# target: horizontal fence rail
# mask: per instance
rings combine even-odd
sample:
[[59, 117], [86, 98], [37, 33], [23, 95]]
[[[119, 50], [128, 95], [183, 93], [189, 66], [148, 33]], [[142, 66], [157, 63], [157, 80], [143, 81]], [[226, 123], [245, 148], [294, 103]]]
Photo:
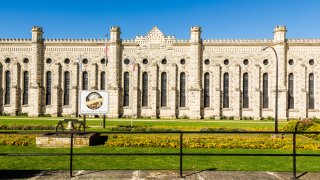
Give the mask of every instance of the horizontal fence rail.
[[[73, 156], [180, 156], [180, 166], [179, 171], [180, 177], [183, 177], [183, 156], [241, 156], [245, 157], [252, 156], [263, 157], [261, 156], [278, 157], [293, 157], [293, 169], [292, 171], [293, 175], [293, 179], [297, 179], [303, 175], [297, 176], [296, 165], [296, 157], [299, 156], [299, 157], [304, 156], [315, 157], [320, 156], [320, 154], [316, 154], [296, 153], [296, 136], [299, 134], [320, 134], [320, 132], [297, 132], [297, 126], [294, 132], [280, 132], [276, 133], [273, 131], [254, 131], [234, 132], [230, 132], [212, 131], [208, 132], [190, 131], [186, 131], [166, 132], [167, 131], [160, 132], [118, 132], [90, 131], [90, 133], [111, 134], [178, 134], [180, 138], [179, 139], [179, 153], [73, 153], [73, 138], [75, 134], [80, 135], [88, 132], [56, 132], [56, 134], [70, 134], [70, 153], [0, 153], [0, 156], [70, 156], [70, 177], [73, 177], [72, 173], [73, 169]], [[183, 135], [186, 134], [276, 134], [281, 135], [288, 134], [292, 134], [292, 142], [293, 146], [292, 153], [281, 154], [273, 153], [210, 153], [183, 153]], [[29, 134], [39, 134], [54, 133], [51, 131], [4, 131], [0, 131], [0, 134], [22, 134], [20, 135]]]

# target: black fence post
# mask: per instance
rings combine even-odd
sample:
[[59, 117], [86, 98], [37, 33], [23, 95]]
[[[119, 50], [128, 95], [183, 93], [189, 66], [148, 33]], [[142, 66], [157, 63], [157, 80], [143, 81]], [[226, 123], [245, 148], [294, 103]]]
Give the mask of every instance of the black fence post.
[[293, 180], [297, 179], [296, 173], [297, 175], [296, 168], [296, 135], [298, 130], [298, 126], [300, 122], [299, 120], [295, 126], [295, 128], [293, 134], [293, 178], [291, 179], [295, 179]]
[[70, 177], [73, 177], [72, 173], [73, 171], [73, 132], [71, 132], [70, 137], [71, 137], [70, 142]]
[[184, 177], [182, 176], [183, 172], [183, 134], [184, 133], [180, 132], [180, 178]]

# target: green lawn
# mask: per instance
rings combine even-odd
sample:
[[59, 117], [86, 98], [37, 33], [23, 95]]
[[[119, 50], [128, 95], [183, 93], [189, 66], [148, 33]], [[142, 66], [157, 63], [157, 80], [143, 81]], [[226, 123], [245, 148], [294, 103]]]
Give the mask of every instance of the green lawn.
[[[274, 121], [265, 121], [243, 120], [200, 120], [178, 119], [174, 120], [164, 119], [135, 119], [132, 121], [134, 126], [145, 126], [157, 128], [177, 128], [183, 130], [199, 130], [202, 128], [207, 128], [209, 127], [214, 128], [218, 128], [222, 127], [227, 128], [240, 128], [252, 130], [274, 130]], [[0, 125], [15, 125], [13, 124], [22, 125], [26, 124], [31, 125], [50, 125], [55, 126], [58, 122], [64, 118], [56, 118], [48, 117], [50, 118], [36, 117], [9, 117], [5, 116], [0, 118]], [[120, 125], [125, 126], [131, 126], [131, 119], [106, 119], [106, 127], [108, 128], [118, 126]], [[86, 130], [100, 131], [103, 130], [101, 126], [102, 119], [96, 118], [94, 119], [87, 119], [87, 125], [90, 127]], [[288, 122], [285, 121], [279, 121], [279, 130]]]
[[[183, 159], [183, 166], [184, 170], [204, 170], [208, 169], [221, 170], [259, 171], [292, 171], [292, 157], [228, 157], [218, 156], [214, 157], [202, 156], [185, 156]], [[154, 169], [175, 170], [179, 169], [179, 156], [146, 156], [148, 157], [135, 156], [74, 156], [74, 169], [93, 169], [97, 170], [108, 169], [116, 169], [120, 170], [129, 169]], [[5, 170], [3, 169], [19, 170], [23, 169], [28, 170], [34, 169], [39, 170], [52, 170], [69, 169], [69, 157], [67, 156], [19, 157], [12, 156], [8, 157], [0, 156], [0, 169]], [[159, 153], [166, 152], [178, 153], [180, 149], [168, 148], [142, 148], [124, 147], [111, 148], [100, 146], [95, 147], [77, 148], [74, 149], [74, 153], [79, 153], [88, 152], [93, 153], [106, 152], [113, 153], [117, 152], [126, 153], [135, 153], [139, 152], [148, 153], [155, 152]], [[232, 149], [184, 149], [184, 152], [193, 153], [272, 153], [290, 153], [293, 151], [287, 150], [254, 150]], [[32, 153], [60, 152], [69, 153], [69, 149], [45, 149], [33, 147], [28, 147], [0, 146], [0, 153], [4, 153], [8, 152], [13, 153]], [[297, 157], [297, 165], [298, 171], [320, 171], [319, 163], [320, 157]], [[299, 151], [299, 153], [319, 153], [320, 151]]]
[[[202, 156], [186, 156], [182, 158], [184, 170], [204, 170], [208, 169], [221, 170], [265, 171], [292, 171], [292, 157], [228, 157], [218, 156], [214, 157]], [[80, 156], [74, 155], [74, 168], [77, 169], [158, 169], [179, 170], [179, 156], [148, 156], [144, 157], [138, 156]], [[133, 126], [141, 126], [157, 128], [172, 128], [184, 130], [199, 130], [202, 128], [239, 128], [259, 131], [274, 130], [274, 121], [234, 120], [200, 120], [178, 119], [171, 120], [169, 119], [133, 119]], [[69, 169], [69, 156], [47, 156], [35, 157], [29, 156], [25, 157], [9, 156], [0, 156], [0, 169], [22, 170], [33, 169], [53, 170], [58, 169]], [[116, 152], [129, 153], [150, 152], [159, 153], [164, 152], [169, 153], [173, 152], [178, 153], [180, 149], [170, 148], [144, 147], [119, 147], [93, 146], [91, 147], [75, 148], [74, 153], [93, 152]], [[55, 126], [58, 122], [64, 118], [40, 117], [0, 117], [0, 125], [48, 125]], [[293, 150], [249, 149], [195, 149], [185, 148], [183, 152], [194, 153], [257, 153], [291, 153]], [[40, 148], [33, 146], [0, 146], [0, 153], [51, 153], [60, 152], [69, 153], [69, 148], [56, 148], [52, 149]], [[318, 163], [320, 158], [316, 157], [298, 157], [298, 171], [319, 171]], [[106, 119], [107, 130], [120, 125], [127, 126], [131, 125], [131, 119]], [[105, 130], [101, 128], [102, 119], [97, 118], [95, 119], [87, 119], [88, 131], [100, 131]], [[309, 153], [319, 153], [320, 151], [312, 151], [302, 150], [298, 152]], [[287, 122], [279, 121], [279, 129], [281, 129]], [[251, 135], [256, 137], [261, 136], [259, 135]], [[270, 135], [261, 135], [266, 136], [270, 137]]]

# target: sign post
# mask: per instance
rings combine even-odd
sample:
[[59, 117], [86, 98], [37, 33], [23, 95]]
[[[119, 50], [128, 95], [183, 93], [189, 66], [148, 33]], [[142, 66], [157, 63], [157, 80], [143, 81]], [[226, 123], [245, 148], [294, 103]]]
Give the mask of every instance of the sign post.
[[106, 115], [104, 113], [103, 118], [103, 128], [105, 128], [106, 122]]

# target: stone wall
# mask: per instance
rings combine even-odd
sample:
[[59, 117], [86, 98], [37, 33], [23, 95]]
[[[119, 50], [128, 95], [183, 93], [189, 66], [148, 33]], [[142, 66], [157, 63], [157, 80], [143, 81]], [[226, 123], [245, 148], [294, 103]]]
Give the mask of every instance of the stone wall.
[[[206, 118], [219, 118], [223, 116], [239, 119], [246, 117], [258, 119], [274, 115], [275, 103], [275, 76], [276, 58], [272, 49], [262, 50], [265, 46], [272, 46], [277, 53], [279, 66], [279, 119], [314, 117], [319, 117], [319, 84], [317, 80], [319, 77], [320, 39], [286, 39], [286, 26], [275, 26], [273, 39], [243, 39], [207, 40], [201, 39], [201, 27], [191, 27], [189, 40], [178, 40], [173, 36], [166, 36], [155, 26], [146, 36], [138, 36], [134, 39], [122, 40], [119, 27], [110, 27], [110, 39], [47, 39], [43, 39], [43, 29], [39, 27], [32, 27], [32, 39], [0, 39], [0, 66], [1, 70], [0, 83], [0, 112], [9, 114], [24, 113], [34, 116], [41, 114], [50, 114], [54, 116], [76, 116], [78, 112], [78, 91], [82, 86], [82, 72], [87, 71], [89, 76], [89, 89], [100, 89], [102, 71], [106, 73], [106, 88], [110, 95], [108, 117], [112, 118], [132, 116], [137, 117], [167, 118], [188, 117], [193, 119]], [[294, 73], [294, 109], [288, 109], [288, 73]], [[210, 74], [210, 106], [204, 108], [203, 93], [205, 72]], [[315, 101], [314, 109], [310, 109], [308, 105], [309, 88], [308, 79], [310, 73], [314, 73], [315, 83], [314, 87]], [[229, 108], [223, 108], [223, 77], [225, 73], [229, 73]], [[248, 73], [249, 81], [249, 108], [243, 108], [243, 73]], [[123, 107], [123, 101], [124, 85], [123, 78], [125, 72], [130, 73], [129, 106]], [[161, 76], [163, 72], [167, 73], [167, 107], [161, 107]], [[180, 107], [180, 73], [186, 73], [186, 107]], [[23, 90], [23, 75], [25, 71], [29, 71], [29, 104], [22, 104]], [[144, 72], [148, 73], [148, 105], [142, 108], [142, 76]], [[263, 74], [268, 72], [268, 99], [270, 105], [266, 108], [262, 108]], [[67, 70], [70, 74], [70, 102], [67, 106], [64, 102], [64, 74]], [[46, 100], [46, 75], [49, 70], [52, 74], [51, 104], [47, 105]], [[11, 75], [10, 95], [10, 103], [5, 105], [6, 80], [5, 75], [6, 71], [10, 71]], [[79, 70], [79, 60], [82, 61], [88, 59], [88, 64], [83, 64]], [[102, 59], [107, 59], [107, 64], [103, 64]], [[124, 63], [124, 59], [129, 59], [129, 64]], [[168, 62], [163, 64], [163, 58]], [[246, 65], [243, 60], [249, 60]], [[292, 58], [293, 64], [288, 63]], [[309, 63], [312, 58], [314, 64]], [[105, 51], [107, 45], [107, 58]], [[181, 63], [183, 58], [186, 63]], [[23, 60], [28, 58], [28, 62]]]

